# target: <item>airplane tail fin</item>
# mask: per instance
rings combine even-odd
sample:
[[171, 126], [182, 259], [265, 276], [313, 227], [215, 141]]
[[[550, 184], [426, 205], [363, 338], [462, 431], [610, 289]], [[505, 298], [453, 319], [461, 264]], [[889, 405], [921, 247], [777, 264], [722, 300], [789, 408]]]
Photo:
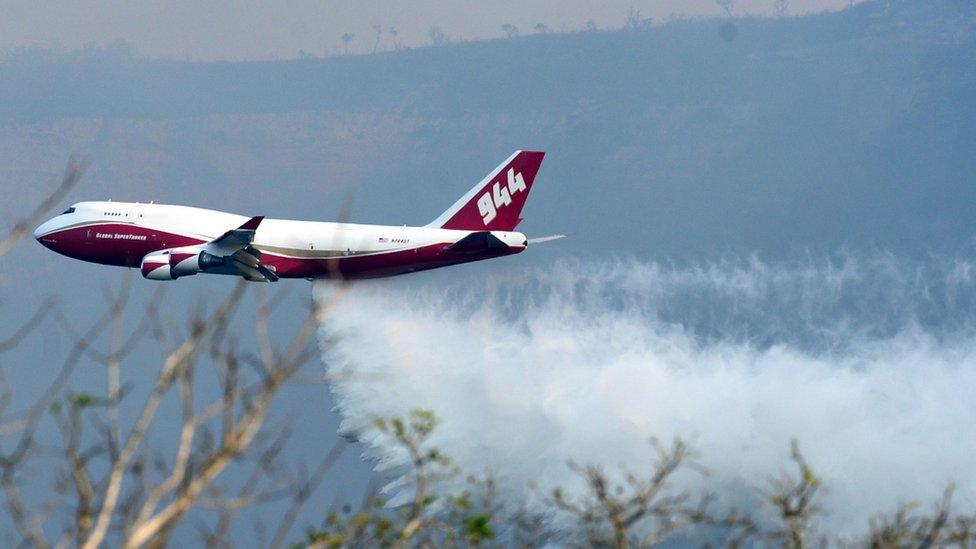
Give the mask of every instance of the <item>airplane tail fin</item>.
[[533, 151], [517, 151], [461, 198], [455, 204], [427, 226], [449, 229], [487, 231], [513, 231], [521, 220], [520, 215], [545, 153]]

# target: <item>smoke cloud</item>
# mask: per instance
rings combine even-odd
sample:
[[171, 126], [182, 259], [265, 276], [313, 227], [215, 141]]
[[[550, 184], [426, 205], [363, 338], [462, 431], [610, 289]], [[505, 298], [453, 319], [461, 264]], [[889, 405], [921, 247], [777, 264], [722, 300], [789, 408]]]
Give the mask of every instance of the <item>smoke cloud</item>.
[[[345, 431], [356, 433], [379, 470], [388, 473], [394, 494], [404, 458], [370, 427], [373, 417], [405, 416], [414, 408], [432, 409], [442, 421], [430, 440], [467, 473], [497, 475], [501, 503], [539, 505], [537, 495], [558, 486], [578, 491], [580, 482], [566, 462], [601, 464], [609, 472], [649, 472], [655, 454], [647, 439], [691, 438], [709, 474], [685, 474], [676, 479], [678, 489], [716, 492], [721, 506], [763, 512], [762, 493], [770, 477], [790, 470], [788, 443], [793, 436], [825, 482], [823, 527], [840, 534], [864, 531], [869, 517], [906, 501], [932, 502], [951, 481], [957, 484], [957, 503], [971, 509], [976, 503], [976, 434], [974, 302], [974, 265], [966, 261], [909, 262], [886, 256], [782, 265], [742, 259], [691, 268], [636, 262], [592, 263], [568, 260], [536, 271], [511, 270], [474, 288], [468, 280], [446, 288], [421, 277], [357, 283], [321, 328], [324, 362], [331, 373], [343, 373], [332, 386]], [[324, 282], [315, 289], [320, 298], [332, 291]]]

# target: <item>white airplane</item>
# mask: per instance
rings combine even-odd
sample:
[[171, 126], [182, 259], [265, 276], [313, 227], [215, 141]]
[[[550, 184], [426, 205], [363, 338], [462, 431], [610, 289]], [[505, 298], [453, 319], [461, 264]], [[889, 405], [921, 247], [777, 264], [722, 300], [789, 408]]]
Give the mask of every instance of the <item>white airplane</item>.
[[[516, 231], [522, 208], [543, 160], [544, 152], [517, 151], [434, 221], [423, 227], [387, 226], [267, 219], [185, 206], [111, 202], [79, 202], [37, 228], [33, 236], [47, 248], [69, 257], [102, 264], [141, 268], [143, 277], [154, 280], [171, 280], [199, 273], [236, 275], [252, 281], [276, 281], [281, 278], [368, 278], [389, 276], [519, 253], [531, 242], [522, 234]], [[546, 241], [562, 235], [531, 240]]]

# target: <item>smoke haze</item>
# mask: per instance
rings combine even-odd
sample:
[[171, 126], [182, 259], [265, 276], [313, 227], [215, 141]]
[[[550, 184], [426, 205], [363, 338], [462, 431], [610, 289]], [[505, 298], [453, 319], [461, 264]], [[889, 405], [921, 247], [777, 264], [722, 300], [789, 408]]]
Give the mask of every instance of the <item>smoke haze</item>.
[[[0, 54], [31, 46], [69, 50], [124, 42], [146, 57], [205, 60], [259, 60], [292, 59], [300, 54], [320, 56], [393, 50], [430, 44], [430, 28], [442, 28], [446, 40], [470, 40], [504, 36], [500, 25], [511, 24], [526, 34], [537, 33], [536, 25], [544, 25], [547, 33], [582, 29], [589, 20], [601, 28], [619, 28], [624, 25], [629, 10], [637, 10], [638, 17], [660, 23], [675, 18], [722, 15], [722, 10], [713, 0], [606, 0], [602, 3], [579, 0], [500, 0], [490, 3], [466, 0], [412, 2], [401, 0], [292, 0], [283, 4], [218, 0], [203, 4], [184, 0], [163, 4], [117, 2], [113, 0], [86, 0], [68, 3], [43, 3], [8, 0], [0, 22]], [[847, 8], [849, 0], [792, 0], [790, 14], [803, 14]], [[773, 2], [766, 0], [739, 0], [735, 15], [773, 16]]]

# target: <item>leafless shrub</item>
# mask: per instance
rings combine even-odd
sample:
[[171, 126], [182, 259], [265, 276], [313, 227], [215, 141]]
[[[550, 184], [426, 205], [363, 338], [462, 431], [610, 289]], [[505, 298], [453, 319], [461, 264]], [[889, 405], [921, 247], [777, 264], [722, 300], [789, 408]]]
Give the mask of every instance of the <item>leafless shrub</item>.
[[430, 39], [431, 45], [435, 46], [439, 46], [445, 44], [449, 41], [447, 36], [444, 32], [439, 26], [433, 25], [428, 29], [428, 35]]
[[[11, 393], [0, 370], [0, 433], [5, 451], [0, 454], [0, 488], [6, 509], [21, 543], [39, 547], [69, 543], [90, 548], [106, 545], [162, 547], [193, 508], [216, 509], [220, 519], [203, 536], [209, 546], [230, 546], [231, 522], [242, 508], [282, 498], [291, 502], [275, 533], [274, 542], [280, 544], [287, 538], [296, 516], [336, 460], [342, 447], [335, 448], [310, 475], [297, 474], [286, 467], [282, 454], [291, 433], [288, 421], [272, 435], [265, 425], [272, 403], [282, 387], [317, 355], [311, 341], [317, 327], [346, 289], [340, 281], [331, 301], [311, 306], [306, 320], [292, 339], [279, 349], [268, 336], [267, 324], [271, 309], [262, 305], [254, 318], [258, 357], [250, 356], [229, 328], [248, 283], [241, 281], [211, 313], [194, 316], [184, 334], [174, 337], [178, 330], [163, 323], [153, 304], [133, 326], [123, 324], [129, 296], [128, 282], [110, 299], [108, 308], [83, 330], [78, 330], [62, 315], [55, 320], [73, 344], [47, 388], [22, 410], [10, 411]], [[120, 403], [132, 397], [121, 381], [122, 364], [135, 362], [134, 350], [151, 336], [164, 353], [149, 394], [136, 407], [139, 411], [135, 418], [121, 418]], [[0, 259], [79, 181], [85, 165], [72, 159], [59, 186], [0, 242]], [[173, 456], [159, 454], [156, 419], [169, 394], [174, 396], [182, 418]], [[105, 367], [106, 389], [104, 396], [71, 390], [73, 373], [84, 360]], [[27, 485], [37, 484], [37, 468], [54, 458], [57, 477], [50, 497], [36, 504], [21, 495]], [[17, 348], [54, 310], [46, 301], [29, 320], [0, 341], [0, 354]], [[198, 369], [209, 365], [220, 379], [222, 390], [217, 397], [200, 408], [196, 382]], [[221, 483], [221, 475], [231, 467], [241, 471], [251, 470], [249, 481], [237, 489]], [[42, 420], [50, 416], [60, 437], [55, 447], [41, 440]], [[99, 350], [93, 342], [111, 330], [111, 350]]]
[[681, 467], [696, 467], [693, 462], [694, 452], [686, 442], [676, 438], [669, 447], [665, 447], [655, 440], [651, 441], [658, 455], [649, 478], [627, 473], [623, 483], [613, 483], [602, 469], [592, 465], [582, 466], [571, 462], [569, 467], [585, 481], [586, 493], [581, 497], [572, 497], [560, 488], [554, 489], [550, 501], [557, 508], [573, 515], [588, 530], [590, 543], [597, 545], [610, 545], [617, 548], [626, 548], [636, 540], [632, 538], [636, 524], [651, 521], [651, 531], [640, 540], [640, 545], [651, 545], [661, 541], [677, 529], [695, 520], [701, 509], [689, 507], [690, 494], [686, 492], [671, 493], [668, 489], [672, 475]]
[[376, 53], [379, 47], [383, 32], [383, 25], [373, 24], [372, 28], [374, 32], [374, 45], [371, 53]]
[[796, 478], [786, 474], [771, 482], [772, 488], [767, 495], [767, 499], [774, 507], [778, 517], [785, 525], [785, 529], [769, 533], [767, 537], [795, 549], [807, 547], [810, 534], [810, 520], [821, 511], [815, 501], [818, 492], [822, 486], [821, 481], [808, 464], [800, 451], [798, 443], [795, 439], [791, 441], [791, 459], [799, 470]]
[[790, 4], [789, 0], [774, 0], [774, 12], [776, 16], [781, 18], [789, 16], [789, 10]]
[[398, 31], [395, 26], [390, 26], [387, 31], [391, 38], [393, 42], [395, 52], [396, 51], [400, 51], [401, 45], [398, 40]]
[[732, 17], [735, 6], [735, 0], [715, 0], [715, 2], [723, 11], [728, 17]]
[[949, 486], [945, 492], [941, 500], [935, 504], [932, 515], [916, 515], [917, 504], [913, 503], [901, 504], [893, 515], [880, 515], [870, 519], [869, 532], [866, 544], [872, 548], [887, 549], [910, 547], [941, 547], [945, 546], [972, 547], [976, 542], [976, 515], [952, 515], [952, 501], [953, 487]]
[[651, 26], [653, 22], [652, 18], [646, 18], [642, 17], [640, 9], [633, 7], [631, 7], [628, 12], [625, 23], [625, 28], [632, 30], [637, 30]]
[[349, 47], [352, 42], [355, 38], [356, 34], [347, 32], [341, 35], [341, 40], [343, 44], [343, 54], [347, 55], [349, 51]]

